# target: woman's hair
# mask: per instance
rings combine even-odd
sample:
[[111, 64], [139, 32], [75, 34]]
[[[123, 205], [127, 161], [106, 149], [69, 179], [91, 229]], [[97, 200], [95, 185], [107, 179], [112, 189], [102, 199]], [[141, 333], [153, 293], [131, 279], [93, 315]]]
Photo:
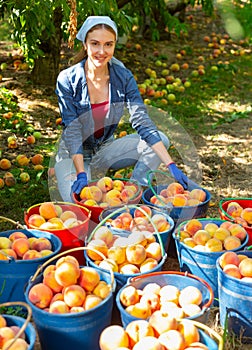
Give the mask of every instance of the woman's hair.
[[[86, 50], [82, 44], [82, 47], [80, 51], [75, 55], [71, 61], [71, 62], [73, 65], [78, 63], [84, 59], [87, 55]], [[105, 24], [98, 24], [94, 26], [88, 31], [87, 35], [91, 32], [92, 32], [97, 29], [105, 29], [109, 31], [115, 35], [116, 37], [116, 34], [112, 28], [109, 25]], [[87, 39], [87, 36], [86, 37]]]

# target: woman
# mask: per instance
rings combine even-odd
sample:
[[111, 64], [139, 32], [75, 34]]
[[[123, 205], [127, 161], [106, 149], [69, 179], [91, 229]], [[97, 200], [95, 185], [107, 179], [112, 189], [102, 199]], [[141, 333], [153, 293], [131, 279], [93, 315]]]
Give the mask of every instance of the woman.
[[[161, 162], [165, 164], [174, 178], [186, 188], [188, 179], [185, 174], [177, 168], [167, 150], [169, 146], [169, 141], [165, 135], [157, 130], [154, 124], [149, 117], [133, 75], [122, 63], [114, 57], [114, 52], [118, 34], [116, 25], [108, 16], [90, 16], [86, 20], [77, 34], [77, 39], [83, 43], [84, 55], [79, 62], [61, 72], [58, 77], [56, 90], [62, 121], [63, 131], [56, 160], [55, 169], [59, 191], [64, 201], [72, 201], [72, 192], [79, 194], [82, 189], [94, 175], [97, 171], [105, 175], [108, 169], [116, 170], [134, 165], [131, 179], [136, 180], [143, 186], [149, 185], [146, 178], [147, 171], [157, 169]], [[125, 105], [130, 116], [129, 120], [136, 133], [114, 140], [113, 134], [124, 112]]]

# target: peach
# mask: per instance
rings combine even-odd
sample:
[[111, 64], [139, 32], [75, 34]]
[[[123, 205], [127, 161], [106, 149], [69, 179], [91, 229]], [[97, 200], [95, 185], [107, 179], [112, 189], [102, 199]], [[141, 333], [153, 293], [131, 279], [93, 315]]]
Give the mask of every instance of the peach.
[[130, 226], [133, 219], [132, 215], [129, 213], [125, 212], [125, 213], [120, 214], [120, 216], [119, 216], [121, 221], [122, 227], [123, 229], [128, 230], [130, 229]]
[[5, 318], [1, 315], [0, 316], [0, 328], [7, 326], [7, 323]]
[[177, 306], [179, 303], [179, 299], [180, 291], [178, 288], [178, 287], [171, 285], [163, 285], [165, 286], [161, 287], [159, 295], [160, 295], [161, 303], [161, 304], [164, 302], [172, 302], [176, 304]]
[[113, 189], [113, 181], [110, 177], [104, 176], [106, 177], [103, 177], [97, 181], [96, 186], [98, 186], [100, 190], [104, 193], [105, 193]]
[[[9, 328], [10, 328], [14, 331], [15, 335], [16, 336], [20, 330], [21, 328], [21, 327], [14, 325], [13, 326], [9, 326]], [[25, 338], [26, 336], [24, 332], [20, 334], [18, 338], [26, 339]]]
[[87, 295], [83, 304], [83, 306], [85, 310], [89, 310], [95, 307], [101, 303], [103, 299], [100, 297], [96, 295], [90, 294], [88, 295]]
[[146, 258], [140, 266], [139, 268], [141, 273], [147, 272], [152, 270], [158, 266], [158, 261], [156, 259], [152, 258]]
[[35, 259], [42, 258], [42, 254], [39, 251], [31, 249], [27, 251], [26, 251], [23, 256], [22, 259], [25, 260], [31, 260]]
[[158, 196], [156, 196], [155, 195], [150, 198], [150, 203], [157, 206], [164, 206], [166, 202], [166, 198], [160, 195]]
[[80, 268], [80, 275], [78, 279], [78, 284], [88, 292], [92, 292], [96, 286], [97, 286], [100, 281], [100, 276], [97, 270], [92, 267], [86, 266]]
[[49, 313], [58, 314], [62, 314], [69, 313], [69, 307], [64, 301], [60, 300], [56, 300], [51, 303], [49, 307]]
[[127, 275], [131, 275], [140, 273], [140, 270], [136, 265], [128, 263], [123, 263], [125, 264], [120, 265], [119, 270], [120, 273]]
[[225, 228], [221, 227], [220, 227], [215, 231], [214, 236], [214, 238], [216, 238], [222, 241], [222, 243], [225, 239], [226, 238], [231, 235], [229, 230]]
[[0, 161], [0, 168], [3, 170], [9, 170], [11, 167], [11, 162], [6, 158], [2, 158]]
[[118, 216], [118, 217], [114, 219], [110, 222], [112, 227], [119, 228], [121, 229], [123, 226], [120, 216]]
[[70, 210], [66, 210], [62, 212], [60, 216], [60, 218], [63, 222], [70, 218], [72, 218], [77, 219], [77, 215], [75, 214], [76, 213]]
[[50, 303], [53, 296], [53, 291], [46, 285], [42, 283], [38, 283], [38, 284], [33, 285], [29, 291], [28, 296], [30, 302], [39, 308], [43, 309], [48, 307]]
[[203, 227], [202, 223], [198, 220], [196, 219], [192, 219], [188, 221], [185, 226], [184, 229], [186, 231], [192, 236], [199, 230], [203, 228]]
[[80, 307], [80, 306], [76, 307], [72, 307], [70, 310], [70, 313], [73, 313], [84, 312], [85, 310], [83, 306]]
[[150, 243], [145, 249], [146, 253], [146, 258], [152, 258], [158, 261], [160, 261], [162, 257], [162, 253], [160, 244], [157, 242], [152, 242], [154, 243]]
[[163, 189], [162, 189], [159, 194], [159, 195], [165, 197], [163, 198], [167, 198], [168, 197], [167, 188]]
[[118, 179], [114, 180], [113, 181], [113, 189], [115, 189], [121, 192], [124, 188], [124, 182]]
[[44, 157], [43, 155], [38, 153], [39, 154], [34, 154], [36, 155], [32, 156], [31, 161], [33, 165], [41, 165], [43, 163]]
[[147, 218], [141, 217], [135, 217], [137, 218], [133, 218], [133, 220], [131, 222], [130, 229], [131, 231], [135, 230], [140, 231], [146, 230], [149, 222], [148, 222]]
[[69, 261], [64, 261], [66, 262], [62, 262], [59, 266], [56, 267], [55, 274], [55, 278], [58, 284], [59, 284], [64, 287], [71, 286], [69, 285], [76, 284], [78, 279], [80, 275], [80, 271], [79, 268], [76, 267], [76, 265]]
[[242, 276], [245, 277], [252, 277], [252, 258], [249, 258], [242, 260], [239, 265], [239, 269]]
[[0, 237], [0, 249], [4, 249], [11, 248], [12, 242], [8, 237]]
[[163, 333], [169, 330], [176, 330], [177, 328], [177, 320], [174, 318], [169, 316], [168, 313], [163, 312], [160, 310], [158, 310], [153, 313], [152, 314], [149, 319], [149, 323], [152, 327], [154, 330], [156, 335], [158, 336]]
[[110, 270], [108, 271], [118, 272], [118, 266], [114, 260], [112, 259], [107, 259], [109, 258], [105, 259], [100, 262], [99, 261], [99, 266], [101, 269]]
[[99, 345], [101, 350], [107, 350], [116, 349], [120, 347], [126, 347], [126, 349], [129, 345], [129, 338], [126, 332], [123, 328], [122, 326], [116, 325], [110, 325], [103, 330], [100, 335], [99, 341]]
[[197, 206], [201, 203], [198, 199], [191, 198], [187, 199], [186, 207], [187, 206]]
[[[77, 259], [74, 256], [70, 255], [66, 255], [68, 256], [63, 256], [59, 258], [56, 262], [55, 268], [54, 265], [51, 265], [51, 267], [52, 270], [58, 267], [61, 263], [66, 262], [70, 262], [76, 266], [78, 269], [79, 267], [79, 263]], [[47, 267], [48, 269], [50, 266], [50, 265]]]
[[151, 311], [148, 304], [144, 304], [139, 302], [133, 305], [130, 305], [125, 309], [127, 313], [128, 313], [132, 316], [143, 319], [146, 319], [150, 317], [151, 315]]
[[158, 295], [159, 295], [161, 288], [162, 287], [158, 284], [154, 282], [149, 282], [148, 284], [144, 286], [143, 290], [142, 290], [144, 294], [146, 292], [147, 293], [149, 292], [154, 293]]
[[209, 348], [204, 344], [200, 342], [194, 342], [192, 343], [191, 343], [189, 347], [186, 348], [186, 350], [209, 350]]
[[226, 238], [223, 243], [225, 249], [227, 250], [231, 250], [239, 248], [241, 246], [241, 242], [239, 238], [234, 236], [230, 236]]
[[59, 229], [57, 230], [64, 228], [64, 224], [62, 220], [60, 218], [56, 217], [52, 218], [47, 221], [52, 224], [55, 228], [55, 229]]
[[[87, 248], [92, 248], [86, 251], [89, 258], [95, 261], [100, 261], [107, 257], [107, 254], [108, 248], [106, 244], [103, 240], [99, 239], [93, 239], [88, 243]], [[99, 254], [91, 250], [91, 249], [95, 249], [97, 251], [101, 253], [102, 255]], [[101, 256], [103, 255], [103, 257]]]
[[219, 261], [220, 266], [222, 269], [228, 264], [232, 264], [238, 266], [239, 266], [240, 261], [238, 256], [235, 252], [229, 251], [227, 252], [226, 252], [220, 256]]
[[210, 239], [206, 242], [205, 246], [207, 250], [207, 251], [212, 252], [219, 252], [223, 250], [223, 246], [221, 241], [218, 239], [216, 238], [212, 238]]
[[0, 347], [2, 348], [5, 343], [9, 340], [13, 339], [15, 336], [15, 334], [14, 329], [13, 331], [10, 327], [6, 326], [3, 326], [5, 327], [0, 328]]
[[191, 317], [195, 315], [202, 313], [200, 312], [202, 311], [200, 306], [195, 304], [187, 304], [183, 305], [183, 308], [182, 308], [185, 315], [185, 317]]
[[127, 203], [133, 198], [135, 194], [135, 190], [133, 188], [129, 188], [129, 186], [127, 187], [125, 186], [121, 193], [120, 198], [123, 203]]
[[173, 206], [178, 207], [187, 205], [187, 200], [186, 196], [185, 196], [182, 194], [178, 194], [174, 195], [172, 202]]
[[57, 217], [57, 211], [55, 207], [54, 203], [50, 202], [44, 202], [46, 203], [42, 203], [39, 207], [39, 214], [47, 220], [53, 218], [53, 217]]
[[225, 221], [221, 223], [220, 227], [222, 227], [226, 229], [230, 229], [229, 228], [232, 224], [233, 223], [229, 221]]
[[206, 192], [204, 190], [200, 189], [194, 189], [190, 191], [190, 198], [196, 199], [200, 201], [200, 202], [204, 202], [206, 199]]
[[151, 219], [151, 220], [159, 232], [162, 232], [167, 231], [170, 227], [170, 225], [165, 216], [161, 214], [154, 214]]
[[194, 342], [198, 342], [200, 339], [199, 331], [198, 330], [196, 326], [188, 320], [183, 319], [178, 325], [178, 330], [183, 336], [184, 337], [186, 346], [190, 346], [190, 344]]
[[60, 292], [55, 294], [54, 294], [51, 300], [50, 304], [57, 300], [65, 301], [64, 300], [64, 298], [62, 293]]
[[235, 224], [235, 223], [231, 225], [230, 224], [229, 230], [232, 236], [234, 236], [238, 238], [242, 241], [246, 238], [247, 234], [246, 230], [239, 224]]
[[144, 247], [140, 244], [135, 244], [137, 245], [131, 245], [126, 247], [126, 258], [129, 263], [134, 264], [138, 264], [140, 265], [146, 258], [146, 251]]
[[148, 350], [162, 350], [164, 349], [162, 345], [161, 344], [158, 339], [153, 336], [148, 336], [141, 338], [138, 343], [136, 343], [132, 350], [143, 350], [141, 349]]
[[46, 222], [45, 217], [44, 219], [41, 215], [37, 214], [32, 214], [28, 219], [28, 223], [29, 227], [34, 228], [39, 228], [42, 224]]
[[55, 204], [55, 208], [57, 213], [57, 216], [60, 217], [63, 212], [63, 211], [62, 207], [58, 204]]
[[148, 292], [144, 292], [140, 300], [140, 303], [143, 303], [147, 305], [150, 309], [152, 313], [157, 310], [160, 309], [160, 299], [158, 295], [154, 293]]
[[129, 244], [129, 242], [128, 237], [116, 237], [116, 238], [113, 243], [113, 246], [116, 247], [122, 247], [126, 249], [126, 248]]
[[20, 239], [16, 239], [12, 244], [12, 249], [14, 250], [18, 257], [22, 258], [25, 253], [30, 249], [29, 241], [25, 238], [18, 238]]
[[58, 283], [55, 278], [55, 270], [47, 270], [47, 272], [46, 273], [46, 269], [43, 274], [43, 283], [49, 287], [54, 293], [58, 293], [62, 291], [63, 287], [63, 286]]
[[191, 237], [187, 238], [186, 237], [183, 241], [183, 243], [187, 246], [191, 248], [193, 248], [197, 245], [196, 244], [193, 238]]
[[134, 217], [146, 217], [146, 213], [150, 218], [152, 216], [152, 212], [151, 208], [146, 205], [140, 205], [139, 208], [137, 208], [134, 212]]
[[121, 263], [125, 262], [126, 257], [126, 253], [125, 248], [118, 246], [113, 246], [109, 248], [107, 252], [107, 255], [109, 259], [113, 259], [117, 264], [123, 264]]
[[187, 304], [193, 304], [200, 305], [202, 301], [202, 294], [200, 290], [197, 287], [193, 286], [187, 286], [180, 291], [179, 299], [179, 303], [182, 307]]
[[179, 183], [174, 182], [170, 184], [167, 187], [167, 195], [168, 197], [172, 197], [177, 194], [182, 194], [184, 193], [184, 189], [182, 185]]
[[144, 320], [136, 320], [131, 322], [127, 325], [125, 330], [129, 337], [129, 344], [131, 348], [137, 343], [144, 337], [149, 336], [154, 336], [154, 332], [153, 328], [149, 325], [148, 321]]
[[12, 339], [7, 340], [3, 346], [2, 350], [27, 350], [29, 345], [28, 344], [25, 340], [26, 339], [19, 338], [17, 339], [16, 339], [13, 345], [11, 345], [13, 341]]
[[185, 314], [182, 308], [176, 305], [175, 303], [171, 302], [164, 302], [161, 306], [160, 310], [164, 313], [167, 313], [169, 316], [178, 320], [179, 319], [181, 319], [185, 317]]
[[121, 192], [115, 189], [113, 189], [109, 191], [106, 193], [105, 199], [105, 202], [107, 202], [109, 206], [117, 206], [121, 204]]
[[252, 208], [248, 207], [249, 208], [244, 208], [241, 213], [240, 215], [242, 219], [244, 219], [248, 224], [252, 225]]
[[12, 233], [11, 233], [9, 237], [8, 237], [12, 242], [17, 239], [20, 238], [24, 238], [28, 239], [27, 235], [24, 233], [20, 231], [16, 231]]
[[160, 335], [158, 339], [162, 346], [163, 345], [165, 348], [166, 349], [172, 349], [181, 350], [185, 349], [185, 340], [182, 334], [177, 330], [170, 330], [166, 332], [165, 332]]
[[70, 308], [76, 306], [82, 306], [84, 302], [86, 297], [86, 293], [84, 289], [79, 285], [75, 284], [77, 285], [71, 285], [66, 287], [63, 292], [64, 301]]
[[67, 228], [72, 228], [77, 226], [81, 224], [82, 222], [74, 218], [70, 218], [66, 220], [65, 220], [63, 224], [64, 227]]
[[239, 267], [233, 264], [228, 264], [224, 266], [223, 271], [225, 273], [231, 276], [236, 278], [241, 279], [242, 276], [240, 272]]
[[12, 173], [8, 172], [6, 174], [5, 172], [4, 179], [5, 184], [7, 187], [11, 187], [15, 186], [16, 182], [16, 180]]
[[93, 291], [93, 294], [103, 299], [107, 298], [111, 292], [111, 286], [109, 285], [104, 281], [100, 281], [96, 286]]
[[128, 237], [128, 241], [129, 243], [127, 244], [131, 245], [135, 244], [139, 244], [143, 246], [145, 246], [147, 244], [147, 240], [143, 232], [135, 231], [133, 231]]
[[243, 209], [239, 203], [235, 202], [231, 201], [233, 202], [229, 202], [226, 210], [227, 214], [235, 218], [241, 216], [241, 213]]
[[206, 231], [202, 229], [200, 230], [198, 230], [193, 236], [194, 242], [195, 240], [196, 245], [205, 245], [207, 241], [211, 238], [211, 235]]
[[102, 240], [107, 244], [105, 245], [110, 245], [113, 240], [113, 234], [109, 228], [105, 226], [100, 226], [95, 230], [93, 238], [96, 239]]
[[240, 262], [243, 260], [248, 258], [249, 257], [243, 254], [237, 254], [237, 258], [238, 257]]
[[32, 242], [31, 247], [31, 248], [37, 250], [37, 251], [46, 250], [44, 249], [52, 250], [52, 245], [49, 239], [45, 237], [40, 237], [38, 238]]

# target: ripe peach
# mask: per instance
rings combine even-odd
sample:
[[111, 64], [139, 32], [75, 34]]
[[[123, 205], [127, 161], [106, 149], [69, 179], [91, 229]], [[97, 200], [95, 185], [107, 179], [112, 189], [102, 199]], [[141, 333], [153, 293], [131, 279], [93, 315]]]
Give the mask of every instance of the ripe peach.
[[220, 228], [222, 227], [226, 229], [230, 229], [229, 228], [232, 224], [233, 223], [229, 221], [225, 221], [221, 223]]
[[41, 165], [43, 163], [44, 157], [42, 154], [35, 154], [31, 159], [32, 164], [35, 165]]
[[246, 230], [241, 225], [237, 224], [233, 223], [235, 224], [230, 225], [229, 230], [232, 236], [234, 236], [238, 238], [242, 241], [246, 238], [247, 234]]
[[240, 272], [239, 267], [233, 264], [228, 264], [224, 266], [223, 271], [225, 273], [231, 276], [236, 278], [241, 279], [242, 276]]
[[206, 242], [205, 246], [207, 250], [207, 251], [212, 252], [219, 252], [223, 250], [222, 242], [218, 239], [216, 238], [212, 238], [210, 239]]
[[[63, 222], [70, 218], [72, 218], [77, 219], [77, 215], [75, 214], [76, 213], [70, 210], [65, 210], [65, 212], [64, 210], [60, 216], [60, 218]], [[57, 209], [56, 210], [57, 212]]]
[[16, 180], [12, 173], [8, 172], [6, 174], [5, 172], [4, 179], [5, 184], [7, 187], [11, 187], [15, 186], [16, 182]]
[[241, 218], [245, 220], [248, 224], [252, 225], [252, 208], [247, 207], [249, 208], [244, 208], [241, 213]]
[[182, 194], [184, 193], [184, 189], [182, 185], [180, 183], [174, 182], [170, 184], [167, 187], [167, 195], [168, 197], [172, 197], [177, 194]]
[[25, 339], [19, 338], [17, 339], [16, 339], [13, 345], [11, 345], [13, 341], [12, 339], [7, 340], [4, 344], [2, 350], [24, 350], [28, 349], [28, 345], [29, 346]]
[[200, 306], [195, 304], [187, 304], [183, 305], [183, 308], [182, 308], [185, 315], [185, 317], [190, 317], [201, 313], [201, 311], [202, 311]]
[[[74, 256], [70, 255], [66, 255], [68, 256], [64, 256], [60, 258], [56, 261], [56, 263], [55, 267], [57, 268], [61, 263], [66, 262], [70, 262], [76, 266], [76, 268], [80, 269], [79, 268], [79, 263], [77, 259]], [[48, 267], [49, 269], [49, 266]], [[52, 268], [53, 270], [53, 267]]]
[[177, 330], [170, 330], [161, 334], [158, 339], [161, 344], [162, 345], [166, 348], [164, 349], [173, 349], [180, 350], [185, 349], [185, 340], [182, 334]]
[[196, 199], [200, 201], [200, 202], [204, 202], [206, 198], [206, 192], [204, 190], [200, 189], [194, 189], [190, 191], [190, 198]]
[[126, 258], [129, 263], [136, 264], [141, 264], [146, 258], [146, 251], [144, 247], [140, 244], [135, 244], [137, 245], [131, 245], [126, 247]]
[[133, 219], [132, 215], [129, 213], [125, 212], [125, 213], [120, 214], [120, 216], [119, 216], [121, 221], [122, 227], [123, 229], [128, 230], [130, 229], [130, 226]]
[[140, 273], [140, 270], [136, 265], [128, 263], [123, 263], [123, 264], [119, 266], [119, 272], [126, 275], [131, 275]]
[[109, 259], [107, 258], [105, 259], [100, 262], [98, 262], [98, 266], [102, 269], [109, 270], [109, 271], [118, 272], [118, 266], [114, 260], [113, 259]]
[[112, 190], [113, 186], [113, 181], [110, 177], [104, 176], [106, 177], [103, 177], [97, 181], [96, 185], [101, 189], [101, 191], [105, 193], [111, 190]]
[[53, 229], [59, 229], [57, 230], [64, 228], [64, 224], [62, 220], [60, 218], [56, 217], [50, 219], [49, 218], [48, 223], [52, 224], [55, 228]]
[[11, 162], [6, 158], [2, 158], [0, 161], [0, 168], [3, 170], [9, 170], [11, 167]]
[[160, 295], [160, 301], [162, 305], [165, 302], [172, 302], [176, 304], [177, 306], [179, 303], [179, 299], [180, 291], [178, 288], [178, 287], [171, 285], [163, 285], [165, 286], [161, 287], [159, 295]]
[[12, 242], [8, 237], [0, 237], [0, 249], [4, 249], [11, 248]]
[[117, 206], [121, 204], [121, 192], [115, 189], [113, 189], [109, 191], [106, 193], [105, 199], [105, 202], [107, 202], [109, 206]]
[[183, 243], [187, 246], [191, 248], [193, 248], [197, 245], [196, 244], [193, 238], [191, 237], [187, 238], [184, 238]]
[[20, 238], [26, 238], [26, 239], [28, 238], [26, 234], [20, 231], [16, 231], [12, 233], [11, 233], [9, 237], [9, 238], [12, 242], [17, 239]]
[[84, 304], [83, 302], [83, 306], [85, 310], [89, 310], [95, 307], [101, 303], [103, 299], [100, 297], [96, 295], [92, 294], [88, 294], [85, 299]]
[[117, 264], [123, 264], [121, 263], [125, 262], [126, 256], [125, 248], [118, 246], [113, 246], [109, 248], [107, 252], [107, 255], [109, 259], [113, 259]]
[[154, 214], [151, 219], [153, 220], [151, 220], [159, 232], [163, 232], [168, 230], [170, 227], [170, 225], [168, 221], [167, 221], [165, 216], [161, 214]]
[[116, 325], [112, 325], [107, 327], [101, 332], [99, 340], [99, 345], [101, 350], [107, 350], [116, 349], [120, 347], [126, 347], [126, 349], [129, 345], [129, 338], [126, 332], [123, 328], [122, 326]]
[[149, 336], [154, 336], [154, 332], [153, 328], [149, 325], [148, 321], [144, 320], [136, 320], [131, 322], [127, 325], [125, 330], [129, 337], [129, 344], [131, 348], [137, 343], [144, 337]]
[[107, 257], [107, 254], [108, 248], [106, 244], [103, 240], [99, 239], [93, 239], [88, 243], [87, 248], [91, 248], [91, 249], [87, 250], [87, 254], [89, 257], [91, 259], [95, 261], [100, 261], [104, 259], [101, 255], [91, 250], [93, 248], [94, 249], [104, 255], [104, 257]]
[[84, 289], [79, 285], [75, 284], [77, 285], [70, 285], [65, 288], [64, 287], [63, 294], [64, 300], [65, 302], [70, 308], [76, 306], [82, 306], [84, 302], [86, 297], [86, 293]]
[[164, 206], [166, 202], [166, 197], [160, 195], [156, 196], [155, 195], [150, 198], [150, 203], [158, 206]]
[[154, 243], [150, 243], [145, 249], [146, 253], [146, 258], [152, 258], [158, 261], [160, 261], [162, 257], [162, 253], [160, 244], [157, 242], [152, 242]]
[[57, 211], [55, 207], [54, 203], [50, 202], [44, 202], [46, 203], [42, 203], [39, 207], [39, 214], [47, 220], [53, 218], [53, 217], [57, 217]]
[[22, 258], [25, 253], [30, 249], [29, 241], [25, 238], [18, 238], [20, 239], [16, 239], [12, 244], [12, 248], [15, 252], [17, 255], [17, 256]]
[[200, 230], [199, 230], [194, 234], [193, 238], [196, 244], [199, 245], [205, 245], [207, 241], [211, 238], [211, 236], [208, 232], [203, 229]]
[[193, 304], [200, 305], [202, 301], [202, 294], [200, 290], [197, 287], [193, 286], [186, 286], [188, 287], [184, 287], [180, 292], [179, 299], [179, 303], [183, 308], [183, 305], [188, 304]]
[[243, 209], [239, 203], [233, 201], [229, 203], [228, 204], [227, 208], [226, 210], [227, 214], [235, 218], [241, 216], [241, 213]]
[[149, 323], [154, 330], [156, 335], [158, 336], [163, 333], [169, 330], [176, 330], [177, 328], [177, 321], [176, 319], [169, 316], [168, 313], [165, 313], [160, 310], [158, 310], [153, 313], [152, 314], [149, 319]]
[[0, 316], [0, 328], [7, 326], [7, 323], [5, 318], [1, 315]]
[[136, 304], [127, 306], [125, 310], [126, 310], [126, 312], [133, 316], [138, 318], [145, 319], [149, 318], [151, 315], [151, 311], [148, 304], [145, 304], [138, 302]]
[[252, 277], [252, 258], [249, 258], [242, 260], [239, 265], [239, 269], [242, 276], [245, 277]]
[[135, 344], [135, 345], [132, 350], [143, 350], [141, 349], [148, 350], [162, 350], [164, 349], [162, 345], [161, 344], [158, 339], [153, 336], [147, 336], [142, 338], [141, 338], [139, 342]]
[[42, 254], [39, 251], [31, 249], [27, 251], [26, 251], [23, 256], [22, 259], [25, 260], [31, 260], [35, 259], [42, 258]]
[[50, 303], [53, 296], [53, 291], [46, 285], [42, 283], [38, 283], [38, 284], [33, 285], [29, 291], [28, 296], [28, 297], [32, 304], [33, 304], [39, 308], [43, 309], [48, 307]]
[[70, 308], [70, 313], [84, 312], [85, 310], [83, 306], [80, 307], [79, 305], [78, 307], [74, 307]]
[[156, 259], [152, 258], [146, 258], [140, 266], [139, 268], [141, 273], [147, 272], [152, 270], [158, 266], [158, 261]]
[[49, 287], [54, 293], [58, 293], [62, 291], [63, 287], [63, 286], [58, 283], [55, 278], [55, 270], [45, 270], [43, 274], [43, 283]]
[[96, 286], [93, 291], [93, 294], [103, 299], [107, 298], [108, 296], [111, 292], [111, 286], [109, 285], [104, 281], [100, 281]]
[[[11, 328], [14, 332], [16, 337], [16, 335], [17, 335], [21, 328], [21, 327], [14, 325], [13, 326], [9, 326], [9, 328]], [[26, 336], [24, 332], [20, 334], [19, 337], [20, 338], [25, 339]]]
[[30, 160], [31, 159], [27, 158], [28, 157], [22, 154], [19, 154], [16, 158], [16, 160], [18, 164], [19, 165], [23, 167], [23, 166], [27, 166], [29, 164]]
[[186, 346], [190, 346], [190, 344], [194, 342], [198, 342], [200, 339], [199, 331], [198, 330], [196, 326], [188, 320], [183, 319], [178, 325], [178, 329], [183, 336], [185, 340]]
[[7, 341], [13, 339], [15, 336], [15, 332], [10, 327], [6, 326], [1, 328], [0, 329], [0, 347], [2, 348]]
[[45, 237], [40, 237], [38, 238], [32, 242], [31, 247], [31, 249], [38, 250], [36, 251], [46, 250], [44, 249], [52, 250], [52, 245], [49, 239]]
[[203, 228], [203, 227], [202, 223], [198, 220], [196, 219], [192, 219], [188, 221], [185, 226], [184, 229], [186, 231], [192, 236], [199, 230]]
[[93, 238], [96, 239], [103, 240], [106, 244], [107, 246], [110, 245], [113, 240], [113, 234], [109, 228], [105, 226], [100, 226], [97, 230], [96, 228]]
[[45, 217], [44, 219], [41, 215], [37, 214], [32, 214], [28, 219], [28, 223], [31, 228], [39, 228], [42, 224], [46, 222]]
[[235, 252], [229, 251], [227, 252], [226, 252], [220, 256], [219, 261], [220, 266], [222, 269], [226, 266], [224, 265], [232, 264], [238, 266], [239, 266], [240, 261], [238, 256]]
[[144, 234], [144, 232], [140, 232], [136, 230], [137, 231], [133, 231], [128, 237], [128, 239], [129, 245], [138, 244], [143, 245], [141, 246], [146, 246], [147, 242], [147, 240]]
[[59, 284], [64, 287], [71, 286], [69, 285], [76, 284], [80, 274], [80, 272], [79, 268], [75, 267], [77, 266], [71, 262], [67, 261], [64, 262], [62, 262], [59, 266], [58, 265], [55, 271], [55, 278], [58, 284]]
[[152, 216], [152, 212], [151, 208], [145, 205], [140, 205], [139, 208], [137, 208], [134, 212], [134, 217], [146, 217], [145, 213], [150, 217]]
[[113, 181], [113, 189], [115, 189], [121, 192], [124, 188], [124, 182], [118, 179], [114, 180]]
[[130, 230], [133, 231], [133, 230], [142, 231], [147, 230], [147, 227], [149, 223], [147, 219], [147, 218], [142, 217], [138, 216], [140, 217], [135, 217], [131, 222], [130, 226]]
[[145, 304], [150, 308], [151, 312], [152, 313], [157, 310], [160, 309], [160, 299], [158, 295], [154, 293], [150, 292], [144, 292], [140, 300], [140, 303], [144, 303]]
[[199, 200], [192, 198], [191, 198], [187, 199], [186, 207], [187, 206], [198, 206], [201, 202]]
[[172, 203], [175, 207], [186, 206], [187, 204], [187, 200], [186, 196], [185, 196], [182, 194], [177, 194], [175, 195], [174, 196], [172, 202]]
[[26, 141], [27, 139], [27, 144], [34, 144], [36, 141], [35, 137], [33, 135], [29, 135], [28, 137], [27, 135]]
[[60, 300], [56, 300], [51, 303], [49, 307], [49, 313], [58, 314], [62, 314], [69, 313], [70, 308], [69, 307], [65, 302], [65, 301]]
[[123, 203], [128, 203], [134, 196], [136, 192], [134, 188], [134, 186], [125, 186], [123, 190], [121, 192], [120, 198]]
[[55, 294], [54, 293], [52, 300], [51, 298], [51, 303], [50, 304], [57, 300], [65, 301], [64, 300], [64, 298], [62, 293], [60, 292]]
[[214, 236], [214, 238], [221, 240], [223, 242], [225, 239], [226, 238], [231, 235], [229, 230], [225, 228], [221, 227], [220, 227], [215, 231]]
[[237, 254], [238, 257], [240, 262], [243, 260], [248, 258], [249, 257], [243, 254]]
[[80, 275], [78, 279], [78, 284], [88, 292], [92, 292], [94, 289], [98, 284], [100, 280], [100, 276], [97, 270], [96, 271], [93, 267], [85, 266], [81, 268], [80, 269]]
[[150, 282], [144, 286], [142, 290], [144, 294], [145, 292], [147, 293], [149, 292], [154, 293], [158, 295], [159, 295], [161, 288], [162, 287], [158, 284], [154, 282]]
[[239, 248], [241, 246], [241, 242], [239, 238], [234, 236], [230, 236], [226, 238], [223, 243], [225, 249], [227, 250], [231, 250]]

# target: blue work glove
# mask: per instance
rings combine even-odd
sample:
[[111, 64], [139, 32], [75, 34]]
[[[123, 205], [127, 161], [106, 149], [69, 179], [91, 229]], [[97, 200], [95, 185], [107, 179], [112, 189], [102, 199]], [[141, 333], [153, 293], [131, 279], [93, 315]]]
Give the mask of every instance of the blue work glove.
[[168, 166], [167, 167], [171, 174], [174, 178], [175, 179], [186, 189], [188, 188], [188, 179], [186, 175], [180, 170], [177, 168], [176, 164], [172, 162], [173, 163], [168, 164]]
[[73, 184], [71, 188], [72, 192], [73, 193], [80, 194], [81, 190], [88, 185], [87, 176], [86, 172], [80, 172], [77, 176], [77, 178]]

